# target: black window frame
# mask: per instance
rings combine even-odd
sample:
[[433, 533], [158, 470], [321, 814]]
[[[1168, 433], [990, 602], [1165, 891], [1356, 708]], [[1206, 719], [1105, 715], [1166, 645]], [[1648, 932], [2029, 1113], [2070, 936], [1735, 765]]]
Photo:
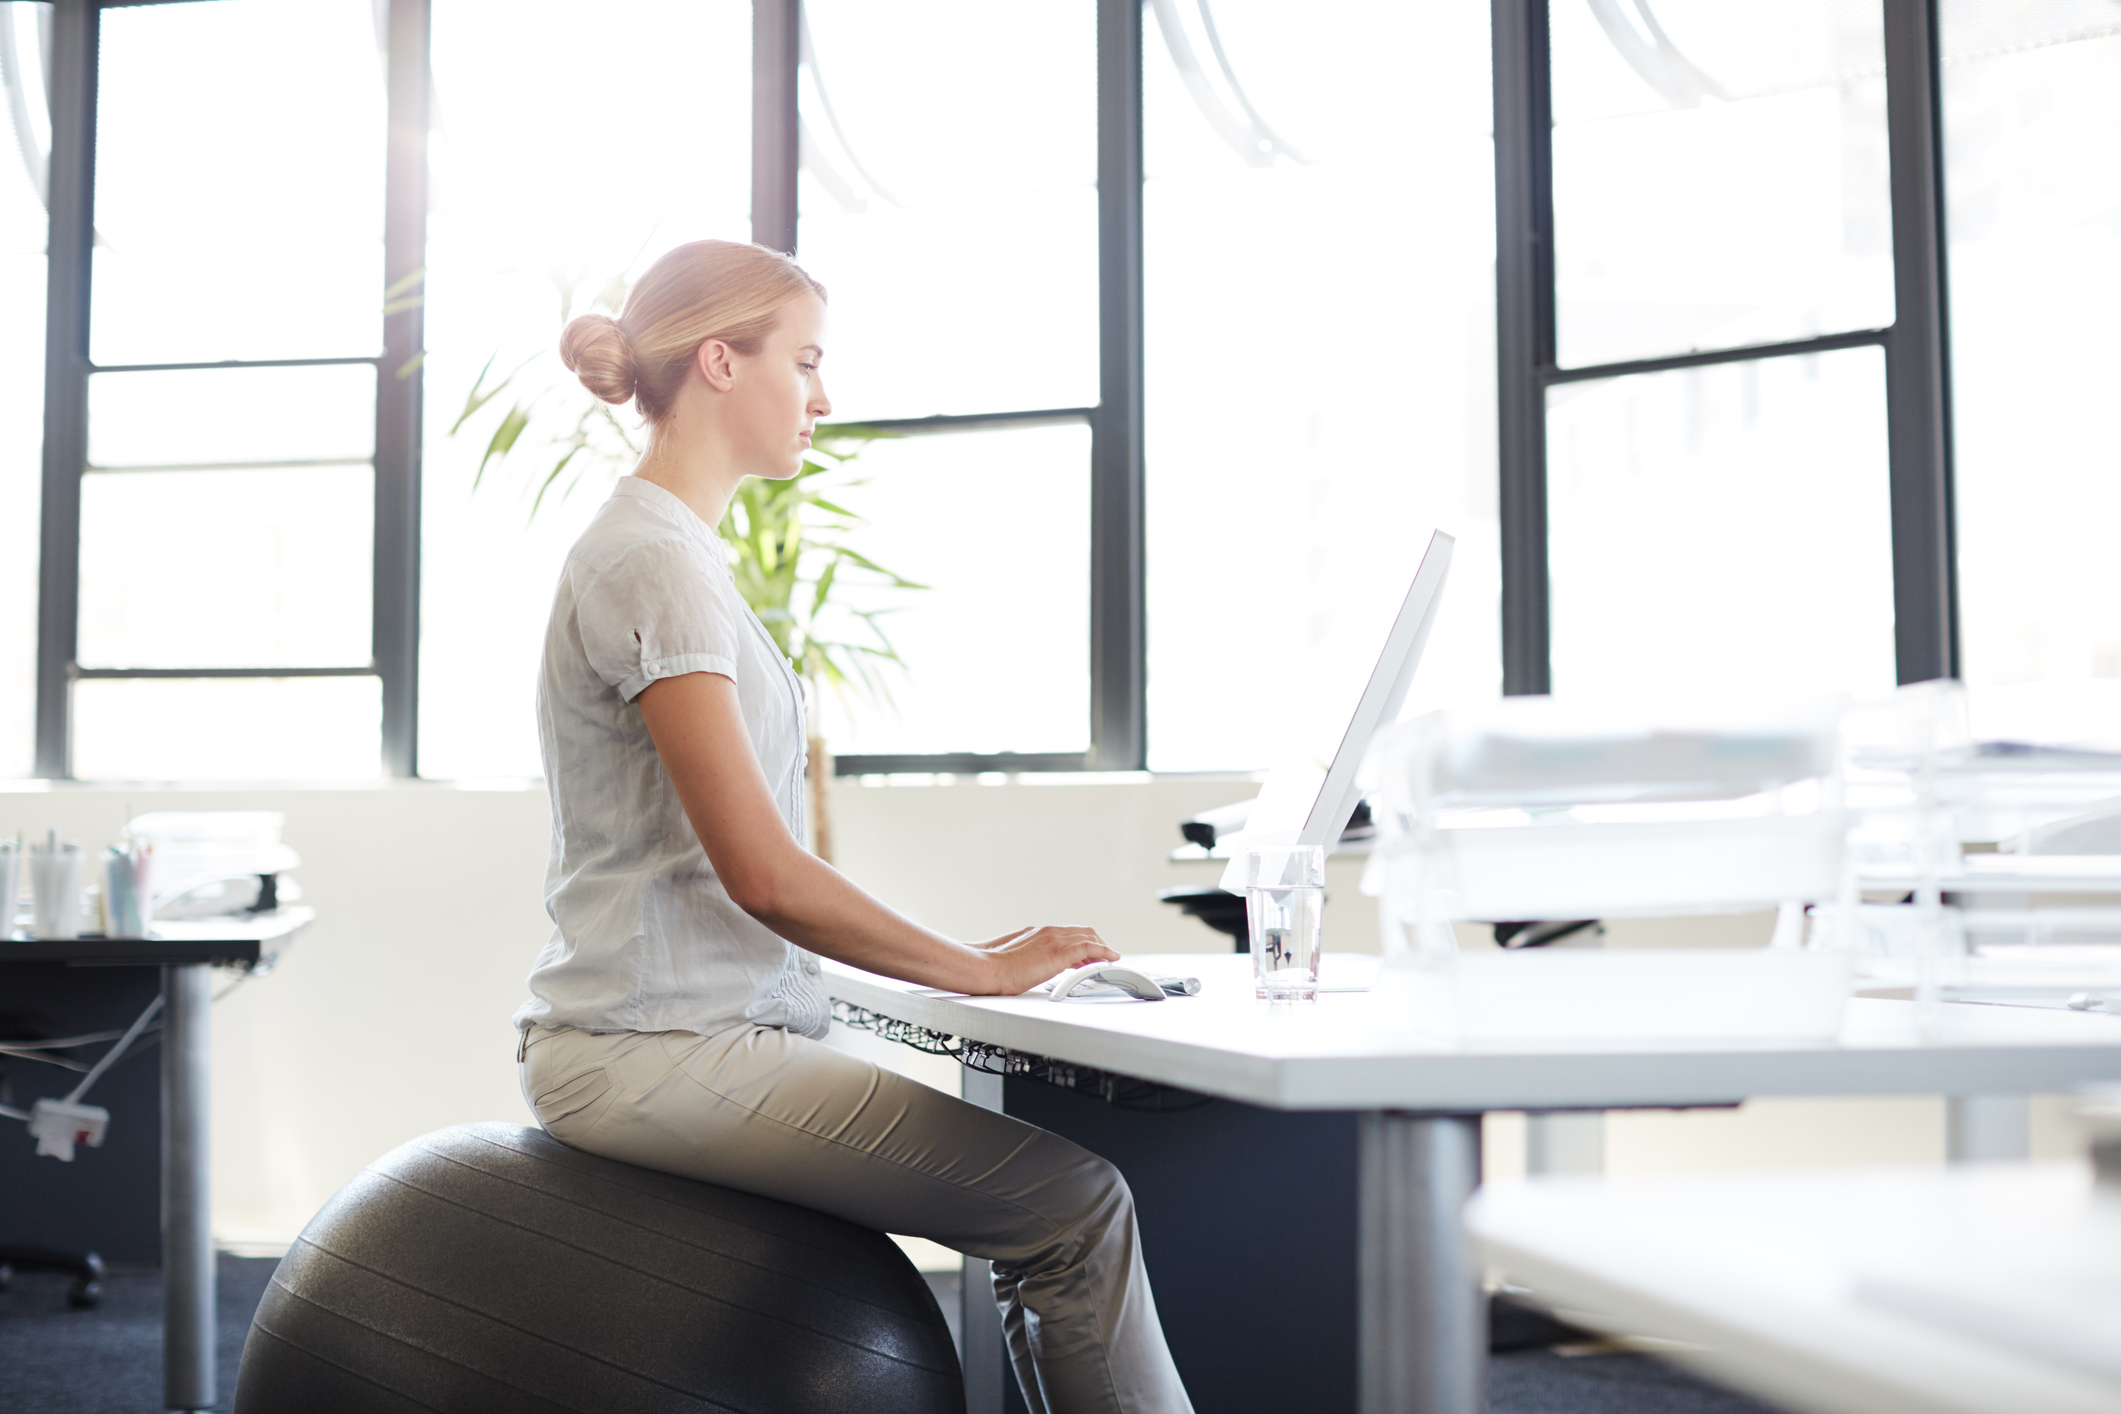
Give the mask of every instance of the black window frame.
[[1547, 389], [1564, 383], [1873, 346], [1884, 350], [1897, 681], [1903, 684], [1957, 676], [1960, 662], [1954, 523], [1942, 161], [1942, 122], [1937, 0], [1883, 0], [1895, 318], [1888, 326], [1807, 339], [1570, 368], [1557, 362], [1549, 25], [1551, 0], [1492, 0], [1497, 246], [1498, 460], [1505, 695], [1540, 695], [1552, 687], [1546, 441]]
[[[835, 774], [1134, 771], [1146, 765], [1146, 645], [1143, 512], [1144, 385], [1141, 92], [1143, 16], [1141, 0], [1096, 0], [1099, 401], [1095, 407], [1014, 410], [863, 422], [905, 436], [1072, 423], [1087, 424], [1091, 433], [1090, 573], [1090, 746], [1084, 753], [975, 753], [849, 754], [835, 757]], [[797, 73], [800, 61], [800, 0], [754, 0], [753, 240], [797, 255]]]
[[[1545, 438], [1546, 388], [1572, 381], [1877, 345], [1885, 354], [1897, 674], [1902, 683], [1956, 675], [1960, 658], [1954, 535], [1937, 0], [1883, 0], [1896, 312], [1892, 325], [1805, 340], [1576, 368], [1556, 364], [1548, 0], [1491, 0], [1497, 240], [1498, 459], [1504, 692], [1545, 693], [1551, 682]], [[93, 366], [88, 357], [98, 36], [102, 10], [172, 0], [53, 0], [52, 138], [35, 768], [45, 778], [71, 777], [71, 685], [82, 678], [376, 676], [382, 685], [382, 755], [388, 776], [417, 776], [423, 310], [417, 292], [425, 261], [431, 0], [389, 0], [385, 279], [393, 295], [375, 358], [154, 366], [231, 369], [292, 363], [371, 362], [377, 368], [373, 661], [341, 668], [81, 669], [77, 664], [81, 483], [86, 467], [87, 390]], [[880, 423], [907, 434], [1082, 421], [1091, 429], [1090, 745], [1087, 753], [848, 755], [836, 759], [839, 775], [897, 772], [1141, 771], [1147, 764], [1142, 92], [1144, 0], [1096, 0], [1099, 400], [1095, 407], [1020, 410]], [[800, 0], [753, 0], [752, 238], [776, 249], [796, 251]]]
[[[427, 206], [428, 0], [389, 0], [384, 228], [385, 290], [378, 292], [379, 352], [372, 356], [98, 366], [90, 359], [97, 103], [101, 12], [178, 0], [49, 0], [53, 7], [44, 431], [41, 484], [35, 769], [40, 778], [72, 779], [72, 685], [87, 679], [268, 679], [374, 676], [381, 685], [381, 756], [386, 775], [417, 775], [417, 710], [422, 304], [420, 293]], [[366, 364], [376, 369], [371, 662], [328, 667], [82, 668], [77, 660], [82, 479], [87, 473], [88, 382], [94, 374], [343, 365]]]

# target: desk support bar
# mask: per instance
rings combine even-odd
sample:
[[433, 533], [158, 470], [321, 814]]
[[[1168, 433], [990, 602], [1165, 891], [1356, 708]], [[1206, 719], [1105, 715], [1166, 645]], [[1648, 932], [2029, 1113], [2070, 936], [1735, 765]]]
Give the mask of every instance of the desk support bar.
[[[1003, 1414], [1006, 1404], [1005, 1386], [1015, 1382], [1006, 1358], [1006, 1340], [993, 1287], [991, 1262], [968, 1256], [963, 1259], [960, 1296], [961, 1308], [960, 1340], [966, 1414]], [[967, 1066], [962, 1069], [961, 1094], [966, 1101], [996, 1113], [1004, 1113], [1003, 1076]]]
[[1477, 1256], [1463, 1228], [1463, 1212], [1480, 1179], [1480, 1115], [1417, 1115], [1384, 1110], [1362, 1114], [1358, 1133], [1360, 1293], [1360, 1414], [1480, 1414], [1485, 1406], [1486, 1317]]
[[211, 968], [203, 963], [168, 967], [164, 969], [165, 1029], [163, 1040], [163, 1259], [165, 1294], [164, 1407], [186, 1411], [204, 1410], [217, 1403], [215, 1336], [216, 1286], [211, 1226], [209, 1128]]
[[1576, 1173], [1601, 1174], [1605, 1169], [1605, 1114], [1600, 1110], [1539, 1112], [1526, 1114], [1525, 1172], [1529, 1175]]
[[1947, 1158], [1952, 1163], [2014, 1161], [2030, 1158], [2030, 1097], [2022, 1094], [2012, 1095], [1964, 1095], [1947, 1097]]

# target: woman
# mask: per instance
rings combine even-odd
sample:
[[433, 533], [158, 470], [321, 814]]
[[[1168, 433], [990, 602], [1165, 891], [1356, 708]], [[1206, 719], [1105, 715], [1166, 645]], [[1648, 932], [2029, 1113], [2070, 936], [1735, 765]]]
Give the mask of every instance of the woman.
[[519, 1011], [521, 1083], [542, 1125], [561, 1142], [612, 1158], [787, 1200], [881, 1230], [918, 1235], [990, 1261], [1016, 1375], [1034, 1414], [1190, 1411], [1155, 1315], [1126, 1184], [1108, 1163], [1066, 1140], [896, 1076], [821, 1044], [830, 1015], [815, 953], [925, 986], [972, 994], [1016, 995], [1069, 968], [1117, 957], [1088, 927], [1038, 926], [976, 944], [947, 939], [889, 910], [804, 849], [805, 713], [799, 681], [737, 592], [715, 527], [742, 477], [792, 478], [829, 403], [822, 385], [824, 290], [790, 259], [756, 246], [702, 240], [667, 253], [636, 284], [619, 319], [584, 315], [563, 332], [561, 355], [590, 391], [612, 404], [634, 400], [649, 427], [648, 449], [569, 554], [556, 594], [540, 669], [539, 730], [555, 820], [546, 896], [556, 928], [528, 980], [534, 997]]

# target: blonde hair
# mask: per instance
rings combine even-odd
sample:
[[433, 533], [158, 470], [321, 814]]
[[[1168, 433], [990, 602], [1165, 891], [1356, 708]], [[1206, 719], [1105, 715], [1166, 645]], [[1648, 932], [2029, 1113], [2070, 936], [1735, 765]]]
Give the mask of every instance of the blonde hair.
[[786, 255], [752, 244], [704, 239], [676, 247], [657, 260], [634, 285], [617, 320], [601, 313], [579, 316], [567, 325], [559, 341], [562, 361], [596, 397], [616, 405], [632, 399], [650, 424], [666, 418], [700, 344], [714, 338], [742, 354], [755, 356], [783, 306], [808, 293], [824, 299], [824, 287]]

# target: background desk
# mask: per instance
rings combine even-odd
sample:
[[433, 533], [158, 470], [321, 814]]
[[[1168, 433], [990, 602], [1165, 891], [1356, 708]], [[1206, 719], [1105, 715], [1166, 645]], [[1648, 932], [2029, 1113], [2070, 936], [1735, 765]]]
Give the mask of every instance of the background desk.
[[[1640, 1048], [1548, 1053], [1471, 1052], [1408, 1037], [1368, 994], [1327, 993], [1311, 1006], [1268, 1007], [1253, 1001], [1248, 957], [1188, 954], [1129, 958], [1143, 968], [1201, 976], [1203, 995], [1164, 1003], [1053, 1004], [1040, 997], [974, 999], [941, 995], [827, 962], [828, 987], [837, 1000], [929, 1030], [1233, 1102], [1170, 1114], [1117, 1111], [1094, 1097], [1022, 1080], [968, 1086], [968, 1093], [1079, 1141], [1116, 1163], [1135, 1190], [1160, 1309], [1183, 1374], [1202, 1410], [1300, 1409], [1378, 1414], [1479, 1414], [1483, 1401], [1485, 1347], [1477, 1262], [1461, 1227], [1462, 1207], [1478, 1184], [1479, 1120], [1483, 1111], [1722, 1106], [1765, 1095], [2036, 1093], [2121, 1076], [2121, 1018], [1994, 1007], [1951, 1007], [1935, 1035], [1918, 1034], [1914, 1003], [1857, 999], [1838, 1044], [1741, 1050]], [[1260, 1219], [1267, 1194], [1289, 1183], [1317, 1196], [1303, 1232], [1280, 1231]], [[981, 1354], [967, 1325], [967, 1377], [974, 1399], [983, 1398]], [[1264, 1323], [1285, 1317], [1295, 1323], [1277, 1340]], [[1303, 1397], [1288, 1404], [1279, 1383], [1295, 1379]], [[1292, 1266], [1283, 1247], [1309, 1254]]]
[[[153, 938], [84, 938], [69, 940], [0, 940], [0, 963], [64, 964], [73, 967], [161, 968], [164, 1003], [162, 1019], [162, 1260], [165, 1290], [165, 1401], [168, 1409], [206, 1409], [218, 1399], [214, 1342], [215, 1276], [211, 1221], [209, 1138], [212, 972], [214, 966], [255, 967], [270, 961], [315, 914], [310, 908], [290, 907], [250, 918], [158, 924]], [[93, 1162], [97, 1151], [89, 1151], [76, 1162]], [[114, 1115], [114, 1128], [124, 1124], [123, 1115]]]
[[2121, 1403], [2121, 1198], [2093, 1199], [2088, 1164], [1969, 1165], [1945, 1170], [1791, 1171], [1646, 1179], [1610, 1184], [1549, 1180], [1494, 1189], [1476, 1199], [1468, 1219], [1494, 1264], [1568, 1309], [1573, 1319], [1615, 1332], [1669, 1337], [1701, 1348], [1678, 1356], [1737, 1384], [1803, 1408], [1852, 1414], [2111, 1414]]

